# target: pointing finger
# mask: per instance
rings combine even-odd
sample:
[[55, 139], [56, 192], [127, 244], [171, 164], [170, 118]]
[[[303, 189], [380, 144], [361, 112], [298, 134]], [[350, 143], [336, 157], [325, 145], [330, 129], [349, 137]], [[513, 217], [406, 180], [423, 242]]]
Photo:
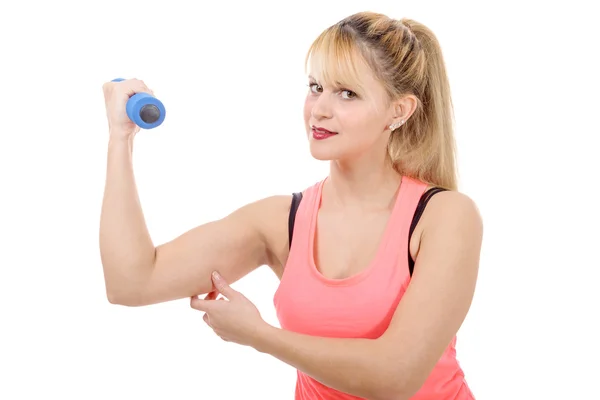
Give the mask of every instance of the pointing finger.
[[214, 302], [215, 301], [211, 300], [200, 299], [196, 297], [192, 297], [190, 301], [190, 304], [191, 308], [201, 311], [205, 312], [209, 312], [212, 308]]
[[212, 274], [212, 279], [214, 284], [216, 288], [221, 294], [230, 299], [236, 296], [237, 292], [229, 286], [229, 285], [220, 274], [215, 270]]

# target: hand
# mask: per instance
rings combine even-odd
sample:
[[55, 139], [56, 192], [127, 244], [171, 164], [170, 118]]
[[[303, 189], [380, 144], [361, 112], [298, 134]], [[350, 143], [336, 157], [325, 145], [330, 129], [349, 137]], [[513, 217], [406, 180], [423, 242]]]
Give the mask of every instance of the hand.
[[[205, 312], [203, 318], [207, 325], [212, 328], [215, 333], [225, 341], [232, 342], [248, 346], [254, 346], [262, 334], [268, 329], [269, 325], [264, 321], [255, 305], [243, 295], [231, 288], [225, 280], [216, 272], [213, 272], [212, 279], [216, 290], [207, 294], [204, 299], [200, 299], [196, 296], [191, 297], [190, 306], [197, 310]], [[222, 298], [216, 299], [219, 294], [223, 295], [227, 299]]]
[[110, 135], [119, 139], [131, 139], [140, 129], [137, 125], [130, 120], [126, 112], [126, 104], [130, 97], [137, 93], [146, 93], [154, 95], [153, 91], [148, 88], [143, 81], [136, 79], [130, 79], [118, 82], [106, 82], [103, 86], [104, 97]]

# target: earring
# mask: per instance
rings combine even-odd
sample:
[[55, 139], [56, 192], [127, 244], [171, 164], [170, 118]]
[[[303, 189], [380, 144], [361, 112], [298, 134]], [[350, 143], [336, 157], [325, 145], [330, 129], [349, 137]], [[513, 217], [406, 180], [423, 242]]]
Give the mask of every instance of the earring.
[[394, 123], [389, 126], [389, 129], [393, 131], [397, 129], [402, 125], [404, 124], [404, 120], [402, 120], [399, 122]]

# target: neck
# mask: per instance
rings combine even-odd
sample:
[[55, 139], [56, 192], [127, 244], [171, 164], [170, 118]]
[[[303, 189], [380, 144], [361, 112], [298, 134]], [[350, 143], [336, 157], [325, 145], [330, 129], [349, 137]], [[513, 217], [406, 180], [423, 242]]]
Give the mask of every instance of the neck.
[[376, 162], [372, 160], [363, 160], [362, 162], [344, 163], [340, 161], [331, 161], [329, 176], [323, 189], [323, 202], [328, 200], [335, 204], [347, 208], [374, 209], [387, 208], [393, 205], [396, 193], [400, 183], [401, 177], [393, 168], [391, 163], [386, 159]]

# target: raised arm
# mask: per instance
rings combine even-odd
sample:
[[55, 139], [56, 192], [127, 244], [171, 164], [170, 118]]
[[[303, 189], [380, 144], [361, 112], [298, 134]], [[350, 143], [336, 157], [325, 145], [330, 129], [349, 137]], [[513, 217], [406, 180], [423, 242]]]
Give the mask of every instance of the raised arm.
[[212, 290], [211, 272], [217, 269], [232, 283], [262, 265], [276, 266], [280, 263], [287, 241], [287, 217], [292, 196], [273, 196], [243, 206], [222, 219], [201, 225], [183, 234], [171, 241], [155, 247], [149, 234], [136, 188], [132, 162], [133, 138], [138, 129], [127, 118], [124, 110], [127, 99], [135, 92], [151, 92], [141, 81], [132, 80], [106, 84], [104, 88], [109, 122], [110, 136], [108, 148], [106, 182], [100, 222], [100, 250], [108, 300], [112, 303], [130, 306], [142, 306], [206, 293]]

